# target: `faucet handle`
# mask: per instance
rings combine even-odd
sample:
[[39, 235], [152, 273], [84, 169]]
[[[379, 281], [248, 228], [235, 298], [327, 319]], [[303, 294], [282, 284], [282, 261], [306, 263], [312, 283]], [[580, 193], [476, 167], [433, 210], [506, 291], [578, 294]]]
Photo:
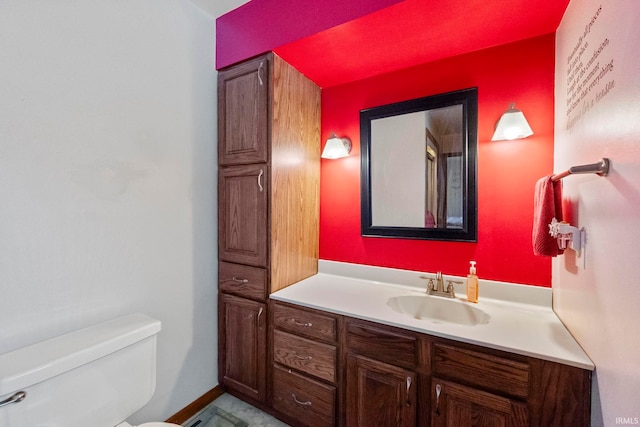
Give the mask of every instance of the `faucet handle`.
[[446, 292], [452, 296], [455, 297], [454, 283], [455, 284], [463, 284], [463, 281], [447, 280], [447, 283]]
[[435, 290], [436, 288], [436, 286], [434, 282], [434, 279], [435, 278], [424, 275], [422, 275], [418, 276], [422, 279], [428, 280], [426, 288], [427, 292], [428, 292], [431, 290]]
[[426, 275], [420, 275], [419, 278], [422, 279], [428, 280], [428, 284], [432, 283], [438, 277], [434, 277]]

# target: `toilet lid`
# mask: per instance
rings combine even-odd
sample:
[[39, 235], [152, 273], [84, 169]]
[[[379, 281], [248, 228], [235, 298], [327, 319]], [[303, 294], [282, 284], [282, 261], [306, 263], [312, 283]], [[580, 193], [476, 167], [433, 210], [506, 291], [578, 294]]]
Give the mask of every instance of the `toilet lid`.
[[171, 423], [159, 422], [148, 422], [150, 423], [146, 423], [136, 426], [139, 427], [182, 427], [179, 425]]

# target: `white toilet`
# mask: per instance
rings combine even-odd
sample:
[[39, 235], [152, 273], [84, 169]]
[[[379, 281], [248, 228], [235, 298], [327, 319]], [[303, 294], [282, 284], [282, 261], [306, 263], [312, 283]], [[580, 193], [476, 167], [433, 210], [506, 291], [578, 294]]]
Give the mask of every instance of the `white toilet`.
[[[156, 337], [161, 328], [161, 322], [140, 313], [122, 317], [29, 346], [0, 356], [0, 427], [133, 427], [125, 420], [149, 402], [155, 390], [156, 378]], [[162, 422], [143, 423], [136, 427], [169, 427], [178, 425]]]

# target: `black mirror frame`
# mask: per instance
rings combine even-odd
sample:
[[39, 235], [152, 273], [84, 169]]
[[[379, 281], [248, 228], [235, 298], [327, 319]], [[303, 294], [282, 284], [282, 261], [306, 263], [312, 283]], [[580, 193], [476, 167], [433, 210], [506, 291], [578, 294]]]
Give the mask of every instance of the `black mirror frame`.
[[[471, 242], [477, 242], [477, 158], [478, 98], [477, 87], [414, 99], [362, 110], [360, 114], [361, 172], [361, 234], [365, 237], [389, 237], [413, 239]], [[463, 202], [465, 207], [463, 225], [461, 229], [379, 226], [372, 226], [371, 197], [370, 155], [371, 145], [371, 120], [437, 108], [447, 107], [454, 105], [463, 105], [463, 172], [465, 189]]]

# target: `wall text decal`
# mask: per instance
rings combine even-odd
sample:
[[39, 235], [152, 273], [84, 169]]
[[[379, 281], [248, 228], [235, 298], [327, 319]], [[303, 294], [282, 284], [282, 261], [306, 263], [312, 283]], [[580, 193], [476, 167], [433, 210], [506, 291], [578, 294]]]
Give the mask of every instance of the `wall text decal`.
[[611, 42], [608, 37], [598, 40], [593, 40], [592, 31], [598, 23], [598, 19], [604, 8], [600, 6], [586, 25], [581, 35], [575, 43], [571, 53], [567, 58], [567, 95], [566, 104], [567, 130], [571, 129], [589, 110], [615, 87], [615, 80], [612, 72], [614, 68], [614, 59], [608, 55], [611, 50], [610, 46]]

